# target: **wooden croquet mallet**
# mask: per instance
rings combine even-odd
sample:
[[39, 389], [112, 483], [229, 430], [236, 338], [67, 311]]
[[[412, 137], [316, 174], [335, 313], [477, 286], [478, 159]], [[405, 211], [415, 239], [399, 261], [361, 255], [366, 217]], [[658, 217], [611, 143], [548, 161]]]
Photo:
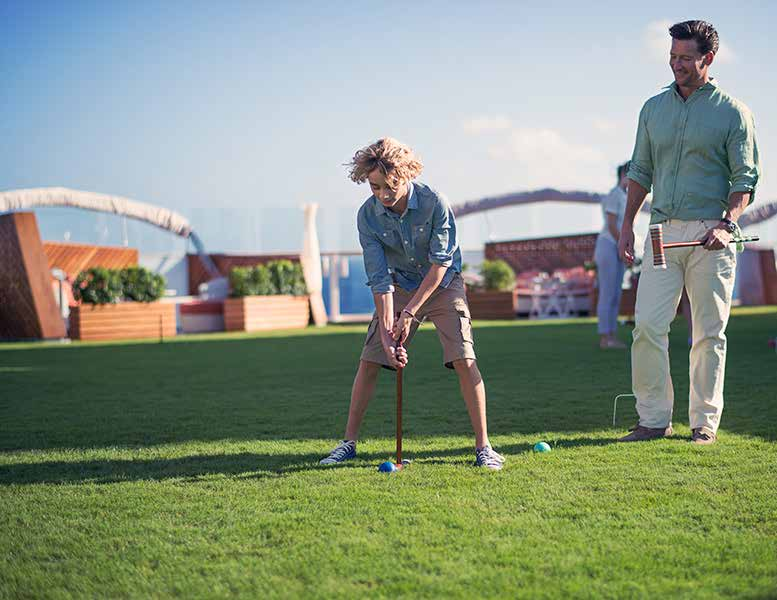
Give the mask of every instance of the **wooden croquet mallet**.
[[[666, 243], [663, 242], [663, 234], [662, 223], [650, 225], [650, 231], [651, 243], [653, 254], [653, 267], [659, 269], [667, 269], [665, 253], [665, 249], [672, 248], [702, 246], [706, 243], [706, 240], [700, 240]], [[747, 237], [735, 238], [728, 243], [752, 242], [760, 240], [758, 236], [745, 236]]]
[[[396, 386], [396, 460], [396, 469], [403, 469], [402, 454], [402, 411], [403, 389], [403, 367], [397, 367]], [[403, 339], [401, 337], [396, 343], [395, 348], [397, 351], [402, 348]], [[401, 313], [397, 313], [397, 319], [399, 319]]]

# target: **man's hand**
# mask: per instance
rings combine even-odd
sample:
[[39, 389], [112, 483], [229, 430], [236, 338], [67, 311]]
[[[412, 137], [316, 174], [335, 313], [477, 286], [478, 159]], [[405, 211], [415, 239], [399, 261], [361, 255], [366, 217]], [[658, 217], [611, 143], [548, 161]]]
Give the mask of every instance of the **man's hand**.
[[413, 320], [407, 311], [403, 310], [395, 321], [391, 332], [394, 341], [404, 341], [408, 339]]
[[635, 258], [634, 253], [634, 235], [633, 228], [625, 224], [622, 228], [618, 242], [618, 252], [619, 256], [624, 263], [629, 266], [633, 264]]
[[397, 349], [397, 345], [390, 332], [386, 331], [381, 331], [381, 339], [385, 354], [391, 366], [396, 369], [405, 367], [408, 363], [408, 357], [407, 350], [402, 346]]
[[731, 242], [732, 236], [723, 223], [721, 223], [716, 226], [708, 230], [705, 237], [701, 239], [705, 242], [703, 247], [710, 251], [723, 249]]

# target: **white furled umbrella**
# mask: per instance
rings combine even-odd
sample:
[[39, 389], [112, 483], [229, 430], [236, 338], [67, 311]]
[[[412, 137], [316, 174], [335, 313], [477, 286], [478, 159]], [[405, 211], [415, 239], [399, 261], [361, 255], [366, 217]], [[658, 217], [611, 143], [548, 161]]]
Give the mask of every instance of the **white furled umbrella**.
[[303, 205], [304, 217], [304, 228], [303, 249], [300, 259], [307, 288], [310, 295], [310, 304], [313, 321], [316, 326], [324, 326], [328, 321], [322, 295], [322, 286], [323, 288], [320, 249], [316, 223], [316, 215], [319, 204], [311, 203]]

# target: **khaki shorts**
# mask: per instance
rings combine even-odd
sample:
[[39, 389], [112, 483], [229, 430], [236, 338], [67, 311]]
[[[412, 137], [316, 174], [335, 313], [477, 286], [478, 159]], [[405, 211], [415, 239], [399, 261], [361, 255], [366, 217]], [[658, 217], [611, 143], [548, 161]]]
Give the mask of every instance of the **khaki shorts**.
[[[461, 359], [476, 359], [469, 308], [467, 303], [464, 283], [461, 275], [456, 275], [447, 288], [437, 288], [415, 316], [420, 320], [428, 319], [435, 325], [443, 350], [443, 362], [446, 367], [453, 369], [453, 361]], [[370, 324], [360, 359], [369, 362], [377, 363], [391, 369], [380, 339], [378, 318], [375, 312]], [[409, 292], [395, 285], [393, 297], [395, 313], [401, 311], [413, 296], [415, 292]], [[409, 344], [418, 328], [418, 324], [414, 321], [405, 345]]]

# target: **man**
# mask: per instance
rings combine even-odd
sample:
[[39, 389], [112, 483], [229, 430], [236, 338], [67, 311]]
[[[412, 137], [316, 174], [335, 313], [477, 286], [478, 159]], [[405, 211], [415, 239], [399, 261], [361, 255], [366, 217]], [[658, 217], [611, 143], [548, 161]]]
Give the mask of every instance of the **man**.
[[434, 323], [443, 348], [443, 364], [456, 371], [475, 435], [475, 465], [494, 470], [500, 470], [505, 459], [491, 448], [487, 433], [485, 387], [476, 363], [470, 315], [461, 273], [462, 260], [453, 212], [445, 198], [426, 185], [412, 181], [421, 173], [422, 165], [409, 147], [391, 138], [384, 138], [358, 151], [350, 164], [350, 178], [357, 183], [368, 181], [373, 193], [359, 209], [357, 221], [368, 281], [373, 293], [376, 309], [369, 327], [352, 391], [349, 413], [344, 438], [320, 464], [337, 464], [354, 457], [360, 425], [375, 388], [381, 366], [391, 369], [405, 367], [409, 357], [403, 347], [397, 348], [398, 340], [409, 343], [421, 321], [427, 318]]
[[726, 343], [725, 328], [729, 317], [736, 265], [736, 247], [729, 243], [738, 229], [736, 222], [754, 196], [759, 172], [753, 117], [746, 106], [723, 91], [708, 73], [719, 47], [718, 33], [711, 24], [697, 20], [674, 24], [669, 30], [672, 39], [670, 61], [675, 81], [661, 93], [647, 101], [641, 110], [629, 178], [627, 205], [618, 250], [629, 265], [634, 259], [634, 219], [652, 186], [651, 223], [663, 223], [664, 243], [698, 239], [706, 241], [703, 246], [666, 250], [667, 269], [653, 269], [650, 239], [646, 240], [644, 265], [638, 288], [632, 351], [632, 379], [639, 422], [621, 442], [641, 441], [672, 435], [673, 388], [669, 370], [668, 332], [685, 284], [692, 309], [693, 342], [690, 354], [690, 379], [689, 418], [694, 444], [714, 444], [722, 412]]

